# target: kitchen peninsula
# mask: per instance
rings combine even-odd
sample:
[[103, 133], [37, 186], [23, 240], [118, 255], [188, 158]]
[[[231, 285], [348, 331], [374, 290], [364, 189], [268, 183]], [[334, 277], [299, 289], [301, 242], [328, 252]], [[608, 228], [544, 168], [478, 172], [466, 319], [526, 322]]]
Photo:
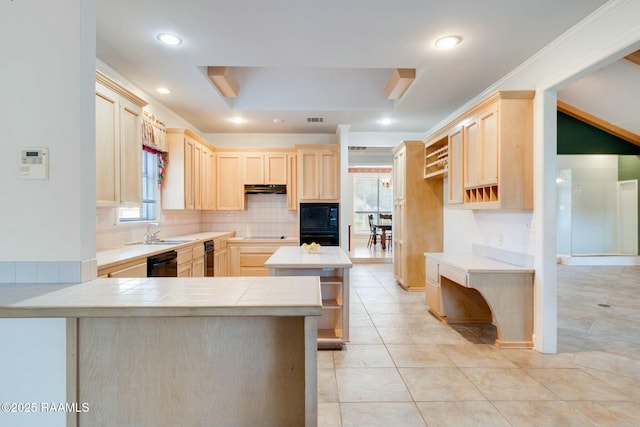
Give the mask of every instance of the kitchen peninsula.
[[78, 284], [0, 284], [0, 318], [67, 318], [67, 402], [88, 402], [91, 411], [83, 413], [69, 413], [67, 426], [121, 425], [152, 426], [165, 425], [256, 426], [317, 426], [317, 319], [321, 312], [320, 282], [317, 277], [223, 277], [219, 278], [158, 278], [100, 279]]
[[349, 270], [352, 266], [352, 262], [344, 251], [338, 246], [322, 246], [315, 252], [308, 253], [300, 246], [290, 247], [282, 246], [264, 264], [271, 276], [319, 276], [322, 290], [322, 315], [318, 322], [318, 348], [341, 348], [349, 339]]

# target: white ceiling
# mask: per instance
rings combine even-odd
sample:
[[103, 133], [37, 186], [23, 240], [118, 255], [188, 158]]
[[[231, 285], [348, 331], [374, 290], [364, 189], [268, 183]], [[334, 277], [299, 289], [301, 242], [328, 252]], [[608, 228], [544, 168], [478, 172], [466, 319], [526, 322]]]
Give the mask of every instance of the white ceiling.
[[636, 134], [640, 135], [640, 66], [626, 59], [622, 59], [592, 74], [581, 79], [558, 92], [558, 99], [589, 113], [612, 124]]
[[[489, 86], [603, 4], [606, 0], [449, 0], [328, 0], [311, 2], [306, 0], [236, 1], [202, 0], [96, 0], [97, 57], [203, 132], [290, 133], [335, 133], [338, 124], [350, 124], [353, 132], [425, 132], [458, 107]], [[207, 66], [230, 66], [241, 86], [239, 97], [232, 99], [223, 97], [205, 74]], [[399, 101], [384, 98], [384, 86], [393, 68], [417, 68], [416, 81]], [[437, 37], [454, 33], [463, 37], [463, 43], [452, 51], [439, 51], [432, 45]], [[176, 33], [185, 40], [181, 47], [162, 46], [155, 37], [162, 32]], [[239, 126], [228, 121], [233, 115], [247, 118], [247, 123]], [[385, 116], [396, 121], [386, 128], [377, 122]], [[168, 95], [156, 94], [155, 89], [160, 86], [168, 87], [172, 92]], [[306, 117], [323, 117], [324, 123], [307, 123]]]

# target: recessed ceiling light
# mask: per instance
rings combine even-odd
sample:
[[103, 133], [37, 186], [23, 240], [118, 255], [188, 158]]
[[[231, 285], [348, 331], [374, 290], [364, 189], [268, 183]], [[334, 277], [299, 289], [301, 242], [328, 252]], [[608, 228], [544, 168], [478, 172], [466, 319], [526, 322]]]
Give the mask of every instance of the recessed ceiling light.
[[386, 126], [391, 124], [395, 121], [393, 119], [389, 118], [383, 118], [379, 120], [379, 123]]
[[273, 122], [277, 124], [283, 123], [285, 120], [281, 118], [276, 118], [272, 120], [274, 121]]
[[173, 34], [167, 33], [160, 33], [157, 37], [159, 41], [160, 41], [165, 44], [171, 46], [176, 46], [182, 44], [182, 39], [178, 36]]
[[164, 94], [168, 94], [172, 92], [167, 88], [163, 87], [159, 87], [155, 90], [159, 93]]
[[229, 121], [235, 124], [242, 124], [247, 122], [247, 120], [245, 118], [237, 116], [230, 118]]
[[459, 45], [462, 41], [462, 37], [455, 35], [450, 35], [439, 38], [435, 42], [435, 46], [440, 49], [444, 50], [453, 48]]

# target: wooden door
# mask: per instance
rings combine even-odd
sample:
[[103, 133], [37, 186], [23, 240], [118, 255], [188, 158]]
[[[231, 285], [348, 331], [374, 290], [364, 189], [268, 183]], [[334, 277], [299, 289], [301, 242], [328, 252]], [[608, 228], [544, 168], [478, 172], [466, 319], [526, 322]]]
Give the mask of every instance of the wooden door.
[[463, 132], [462, 127], [458, 127], [453, 132], [449, 134], [448, 141], [449, 170], [448, 173], [448, 201], [450, 205], [463, 203]]
[[479, 137], [479, 141], [481, 148], [481, 167], [479, 181], [480, 184], [487, 185], [498, 184], [498, 158], [499, 154], [498, 117], [498, 107], [495, 105], [483, 112], [478, 116]]
[[319, 195], [318, 158], [318, 153], [314, 151], [307, 151], [301, 150], [299, 153], [299, 166], [298, 170], [299, 174], [299, 192], [300, 200], [317, 200]]
[[464, 187], [466, 188], [479, 185], [480, 181], [480, 176], [481, 150], [478, 139], [478, 122], [475, 120], [467, 124], [463, 125], [463, 156], [464, 160], [463, 165], [463, 171]]
[[244, 170], [243, 175], [243, 184], [265, 184], [264, 171], [264, 154], [244, 154], [243, 157], [244, 162], [243, 163]]
[[96, 84], [96, 96], [95, 101], [96, 117], [96, 197], [98, 206], [118, 206], [120, 199], [120, 186], [119, 153], [120, 149], [119, 140], [119, 109], [118, 96], [113, 92]]
[[194, 209], [198, 210], [202, 210], [202, 167], [201, 169], [203, 156], [202, 153], [202, 146], [196, 142], [193, 142], [193, 149], [193, 193]]
[[194, 209], [195, 204], [194, 201], [194, 172], [193, 168], [194, 150], [194, 142], [190, 139], [185, 137], [184, 140], [184, 209]]
[[244, 209], [244, 191], [242, 183], [241, 164], [242, 160], [240, 155], [231, 153], [227, 154], [218, 153], [216, 157], [216, 208], [219, 210], [240, 210]]
[[319, 161], [320, 175], [321, 179], [319, 189], [319, 200], [339, 200], [339, 184], [340, 180], [339, 171], [338, 151], [324, 151], [319, 153]]
[[297, 157], [294, 153], [287, 156], [288, 167], [287, 170], [287, 198], [288, 210], [298, 210], [298, 196], [297, 192], [298, 186], [297, 159]]
[[132, 103], [124, 100], [120, 100], [120, 206], [136, 206], [140, 207], [142, 203], [142, 147], [140, 109]]
[[267, 154], [264, 156], [265, 176], [264, 184], [288, 184], [287, 174], [288, 170], [287, 165], [287, 154], [281, 153], [276, 154]]

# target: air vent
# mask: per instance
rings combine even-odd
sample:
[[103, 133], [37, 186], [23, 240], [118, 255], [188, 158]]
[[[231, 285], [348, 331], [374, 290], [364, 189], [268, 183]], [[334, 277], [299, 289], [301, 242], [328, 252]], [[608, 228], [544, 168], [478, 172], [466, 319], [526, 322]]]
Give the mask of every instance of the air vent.
[[368, 148], [364, 146], [349, 146], [348, 149], [350, 151], [360, 151], [365, 150]]
[[325, 120], [321, 117], [307, 117], [307, 122], [312, 123], [321, 123]]

